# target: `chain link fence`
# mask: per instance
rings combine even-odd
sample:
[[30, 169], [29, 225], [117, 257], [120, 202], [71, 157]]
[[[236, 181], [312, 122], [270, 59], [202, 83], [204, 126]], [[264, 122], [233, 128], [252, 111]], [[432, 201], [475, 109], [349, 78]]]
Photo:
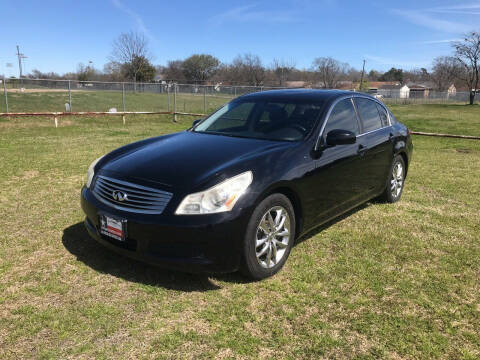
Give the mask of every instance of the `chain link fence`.
[[[208, 113], [234, 98], [249, 93], [274, 89], [280, 89], [279, 87], [237, 86], [219, 84], [215, 85], [203, 85], [164, 83], [102, 82], [90, 81], [36, 79], [7, 79], [1, 83], [3, 88], [0, 97], [0, 113], [76, 112], [161, 112]], [[447, 92], [427, 91], [422, 93], [416, 92], [410, 92], [409, 96], [394, 92], [376, 96], [387, 103], [402, 104], [415, 103], [419, 104], [436, 103], [467, 103], [469, 96], [468, 92]]]
[[0, 113], [75, 112], [157, 112], [164, 111], [194, 113], [208, 113], [234, 98], [248, 93], [272, 89], [272, 87], [236, 86], [212, 85], [201, 85], [166, 83], [101, 82], [93, 81], [34, 79], [5, 79], [0, 97]]

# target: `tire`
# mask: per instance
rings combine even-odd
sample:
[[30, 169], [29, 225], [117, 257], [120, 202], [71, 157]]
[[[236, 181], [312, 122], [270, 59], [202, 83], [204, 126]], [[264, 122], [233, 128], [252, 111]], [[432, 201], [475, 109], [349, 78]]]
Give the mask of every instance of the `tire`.
[[253, 212], [248, 224], [243, 246], [243, 253], [241, 271], [245, 276], [255, 280], [260, 280], [272, 276], [282, 268], [288, 257], [294, 241], [295, 229], [295, 216], [293, 206], [287, 197], [281, 194], [272, 194], [259, 203]]
[[[388, 203], [394, 203], [400, 200], [403, 190], [405, 182], [405, 175], [406, 171], [405, 162], [401, 155], [397, 155], [394, 159], [390, 168], [388, 175], [385, 191], [380, 197], [381, 200]], [[400, 174], [398, 170], [400, 166]]]

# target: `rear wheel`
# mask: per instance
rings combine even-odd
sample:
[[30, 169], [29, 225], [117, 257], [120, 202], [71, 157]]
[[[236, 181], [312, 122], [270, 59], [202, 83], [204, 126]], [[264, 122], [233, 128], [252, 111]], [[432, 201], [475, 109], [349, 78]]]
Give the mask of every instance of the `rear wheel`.
[[242, 273], [250, 278], [259, 280], [273, 275], [282, 268], [289, 255], [294, 240], [295, 228], [295, 220], [293, 206], [287, 197], [281, 194], [273, 194], [264, 199], [257, 207], [254, 211], [248, 225], [244, 241]]
[[400, 200], [403, 190], [404, 185], [406, 168], [405, 167], [405, 162], [402, 156], [397, 155], [392, 163], [387, 182], [385, 190], [381, 197], [385, 202], [394, 203]]

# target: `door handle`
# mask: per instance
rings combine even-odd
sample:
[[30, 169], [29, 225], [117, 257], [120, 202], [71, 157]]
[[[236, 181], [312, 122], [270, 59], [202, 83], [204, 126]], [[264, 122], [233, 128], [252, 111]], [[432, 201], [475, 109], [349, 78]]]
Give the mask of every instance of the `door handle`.
[[358, 155], [363, 156], [368, 149], [365, 145], [360, 144], [358, 147], [357, 154], [360, 154]]

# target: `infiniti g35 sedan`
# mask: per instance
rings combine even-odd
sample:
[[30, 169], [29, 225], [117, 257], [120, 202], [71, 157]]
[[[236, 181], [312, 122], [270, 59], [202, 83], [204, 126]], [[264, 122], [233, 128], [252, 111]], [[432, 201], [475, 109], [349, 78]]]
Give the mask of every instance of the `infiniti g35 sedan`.
[[124, 255], [149, 263], [192, 272], [231, 272], [239, 270], [253, 279], [261, 279], [275, 274], [285, 263], [296, 239], [316, 227], [375, 197], [394, 204], [401, 197], [413, 149], [409, 130], [399, 122], [384, 104], [371, 96], [352, 92], [329, 90], [278, 90], [249, 94], [235, 99], [204, 119], [195, 121], [191, 128], [182, 132], [151, 138], [121, 147], [94, 161], [88, 171], [86, 184], [81, 191], [81, 203], [86, 216], [85, 225], [91, 236], [107, 247]]

